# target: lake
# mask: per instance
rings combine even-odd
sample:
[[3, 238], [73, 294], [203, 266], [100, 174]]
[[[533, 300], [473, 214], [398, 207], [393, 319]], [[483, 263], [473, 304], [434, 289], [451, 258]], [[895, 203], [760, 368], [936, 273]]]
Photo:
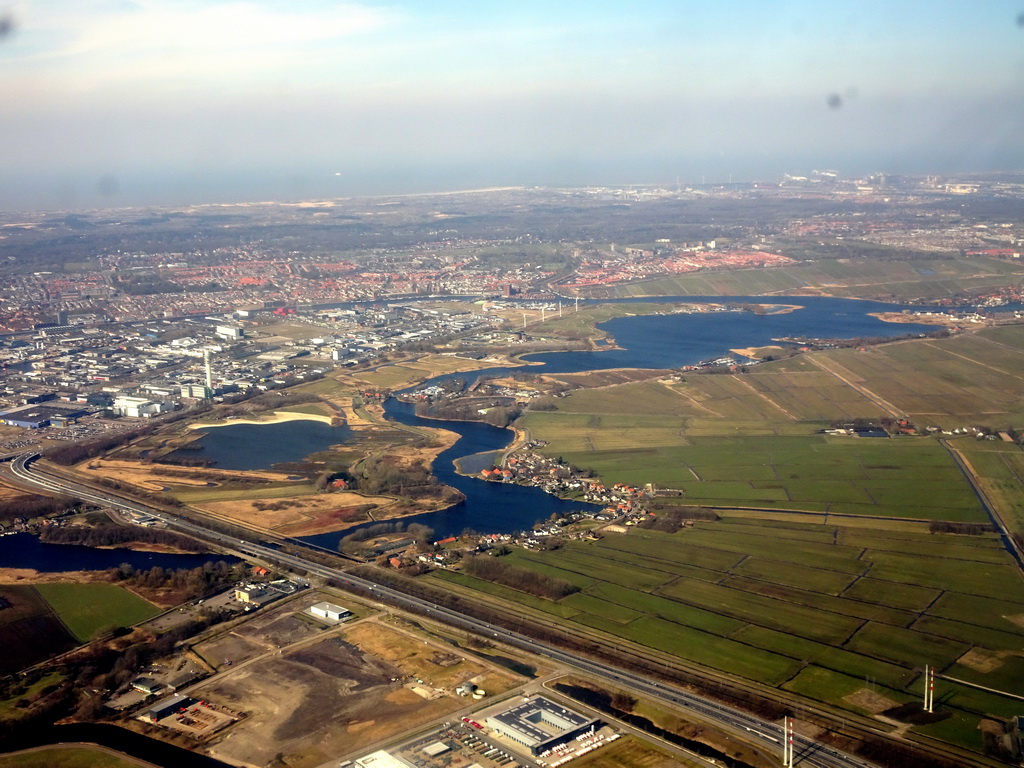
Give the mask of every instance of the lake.
[[[475, 379], [478, 375], [501, 374], [516, 370], [529, 372], [563, 373], [614, 368], [672, 368], [730, 355], [729, 349], [772, 344], [774, 338], [806, 336], [825, 338], [891, 337], [935, 331], [933, 326], [885, 323], [867, 313], [897, 311], [905, 307], [874, 302], [816, 297], [672, 297], [661, 299], [627, 299], [612, 303], [666, 302], [753, 303], [774, 302], [799, 305], [803, 308], [783, 314], [760, 315], [749, 312], [718, 312], [621, 317], [599, 326], [611, 334], [623, 349], [586, 352], [556, 352], [525, 356], [544, 365], [521, 368], [497, 367], [466, 373], [445, 374], [415, 388], [454, 378]], [[443, 421], [416, 417], [413, 405], [392, 398], [384, 405], [387, 416], [408, 425], [442, 427], [460, 434], [462, 438], [438, 457], [433, 469], [439, 480], [464, 492], [467, 500], [447, 510], [405, 518], [406, 522], [421, 523], [434, 529], [437, 538], [456, 535], [466, 528], [487, 533], [508, 533], [531, 528], [536, 522], [594, 505], [564, 501], [537, 488], [499, 483], [458, 475], [453, 461], [480, 452], [501, 452], [512, 440], [513, 432], [478, 422]], [[306, 541], [334, 549], [343, 533], [335, 532], [306, 537]], [[479, 461], [469, 461], [466, 468], [478, 469]]]
[[262, 424], [240, 423], [202, 429], [203, 437], [184, 452], [190, 457], [211, 458], [218, 469], [233, 470], [271, 469], [277, 464], [302, 462], [307, 456], [345, 442], [351, 437], [351, 429], [346, 425], [334, 426], [312, 419], [297, 420]]
[[142, 571], [157, 566], [176, 569], [193, 569], [206, 563], [222, 560], [230, 564], [239, 562], [238, 558], [217, 554], [176, 554], [140, 551], [124, 548], [110, 549], [71, 545], [63, 545], [43, 543], [35, 536], [25, 532], [0, 536], [0, 563], [3, 567], [33, 569], [43, 572], [62, 572], [82, 570], [103, 570], [116, 567], [123, 563], [127, 563]]

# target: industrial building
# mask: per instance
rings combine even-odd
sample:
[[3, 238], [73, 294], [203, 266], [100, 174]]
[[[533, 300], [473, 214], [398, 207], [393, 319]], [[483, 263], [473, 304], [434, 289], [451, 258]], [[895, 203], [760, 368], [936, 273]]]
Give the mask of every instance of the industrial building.
[[53, 425], [58, 426], [66, 426], [87, 413], [86, 410], [61, 408], [47, 405], [30, 404], [0, 412], [0, 421], [7, 425], [31, 429], [38, 429]]
[[596, 730], [600, 723], [598, 719], [589, 719], [583, 715], [568, 709], [542, 696], [537, 696], [504, 711], [486, 718], [486, 725], [506, 737], [529, 748], [531, 753], [535, 756], [574, 739], [588, 730]]
[[183, 694], [178, 694], [162, 700], [156, 703], [142, 715], [143, 719], [153, 722], [157, 722], [167, 716], [189, 706], [195, 700]]
[[112, 408], [115, 413], [124, 416], [136, 418], [148, 418], [172, 410], [173, 404], [154, 401], [147, 398], [122, 395], [115, 398]]
[[352, 616], [352, 612], [345, 608], [329, 602], [321, 602], [311, 606], [309, 610], [312, 615], [333, 621], [342, 621]]
[[383, 750], [378, 751], [352, 761], [352, 765], [358, 768], [415, 768], [412, 763], [398, 756]]

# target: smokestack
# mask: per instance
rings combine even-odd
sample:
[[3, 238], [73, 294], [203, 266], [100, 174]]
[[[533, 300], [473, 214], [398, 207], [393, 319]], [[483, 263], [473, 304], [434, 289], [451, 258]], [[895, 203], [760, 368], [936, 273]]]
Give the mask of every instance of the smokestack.
[[925, 685], [924, 696], [924, 711], [928, 713], [933, 713], [934, 703], [934, 668], [926, 664], [924, 674]]

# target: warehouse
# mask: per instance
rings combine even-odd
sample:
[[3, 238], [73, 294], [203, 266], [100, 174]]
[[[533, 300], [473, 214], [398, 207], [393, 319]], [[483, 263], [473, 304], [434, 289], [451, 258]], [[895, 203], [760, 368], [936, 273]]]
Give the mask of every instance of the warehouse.
[[144, 713], [143, 718], [151, 722], [157, 722], [165, 717], [189, 706], [194, 700], [185, 695], [179, 694], [158, 702], [152, 707]]
[[50, 426], [51, 422], [58, 421], [64, 423], [84, 415], [87, 411], [72, 409], [60, 408], [44, 405], [28, 405], [0, 412], [0, 420], [7, 425], [31, 429], [38, 429]]
[[544, 697], [538, 696], [502, 712], [488, 717], [485, 722], [488, 726], [507, 738], [528, 747], [535, 756], [569, 741], [587, 731], [596, 729], [600, 722], [596, 719], [589, 719], [579, 713], [567, 709]]
[[315, 616], [333, 621], [341, 621], [352, 616], [352, 614], [348, 609], [329, 602], [320, 602], [310, 607], [310, 613]]

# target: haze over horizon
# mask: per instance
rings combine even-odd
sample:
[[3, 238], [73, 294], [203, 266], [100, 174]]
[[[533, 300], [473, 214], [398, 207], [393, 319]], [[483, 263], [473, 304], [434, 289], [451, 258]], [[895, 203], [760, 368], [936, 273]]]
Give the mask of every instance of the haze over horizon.
[[1024, 6], [1010, 0], [823, 4], [802, 0], [768, 5], [748, 0], [714, 4], [683, 1], [508, 3], [456, 0], [339, 3], [323, 0], [105, 0], [84, 4], [68, 0], [24, 1], [0, 7], [11, 28], [0, 36], [0, 86], [3, 102], [0, 208], [8, 211], [345, 196], [513, 185], [572, 186], [591, 184], [765, 180], [827, 167], [849, 177], [871, 172], [942, 174], [1024, 170]]

